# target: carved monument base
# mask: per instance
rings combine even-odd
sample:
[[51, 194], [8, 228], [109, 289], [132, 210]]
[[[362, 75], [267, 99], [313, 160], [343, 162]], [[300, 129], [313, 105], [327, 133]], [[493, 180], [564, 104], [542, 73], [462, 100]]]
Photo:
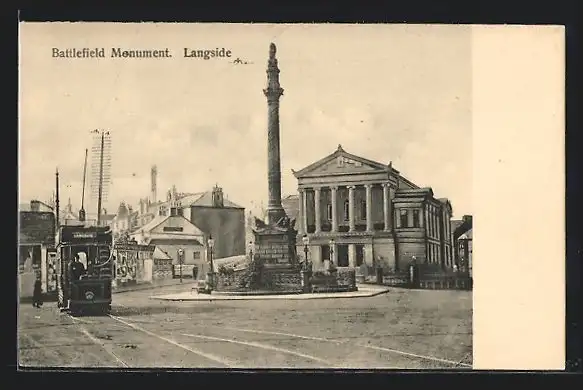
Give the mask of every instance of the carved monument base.
[[255, 246], [254, 256], [256, 261], [261, 265], [260, 288], [264, 290], [279, 291], [302, 292], [302, 281], [300, 267], [297, 261], [296, 252], [296, 238], [297, 232], [287, 218], [282, 218], [278, 223], [267, 225], [260, 221], [256, 221], [256, 225], [253, 230], [255, 238]]

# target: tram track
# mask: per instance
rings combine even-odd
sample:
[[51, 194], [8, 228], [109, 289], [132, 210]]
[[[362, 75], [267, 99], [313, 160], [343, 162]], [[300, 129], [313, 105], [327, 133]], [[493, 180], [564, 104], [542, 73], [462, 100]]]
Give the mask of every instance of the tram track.
[[[385, 364], [391, 362], [396, 355], [415, 361], [423, 361], [452, 368], [472, 368], [471, 364], [466, 363], [469, 354], [460, 359], [446, 359], [439, 357], [414, 353], [386, 347], [361, 343], [349, 336], [340, 338], [317, 337], [308, 335], [244, 327], [218, 326], [213, 325], [212, 329], [219, 330], [218, 334], [194, 331], [191, 327], [198, 328], [205, 327], [177, 319], [168, 320], [168, 323], [177, 325], [177, 329], [164, 329], [162, 335], [157, 329], [150, 329], [162, 321], [139, 319], [134, 320], [110, 314], [97, 317], [74, 317], [68, 313], [64, 313], [72, 322], [59, 325], [68, 327], [76, 325], [77, 331], [84, 335], [89, 342], [49, 344], [41, 346], [37, 343], [24, 348], [22, 350], [43, 349], [57, 349], [61, 347], [87, 347], [93, 345], [97, 346], [107, 353], [116, 367], [122, 368], [143, 367], [154, 363], [150, 360], [145, 360], [150, 363], [138, 363], [138, 359], [148, 358], [143, 355], [132, 355], [131, 349], [144, 350], [158, 342], [170, 346], [170, 351], [174, 348], [182, 350], [203, 359], [198, 366], [209, 367], [208, 362], [214, 367], [239, 368], [250, 368], [245, 362], [231, 360], [231, 356], [238, 356], [239, 352], [230, 352], [225, 355], [209, 349], [217, 344], [219, 350], [224, 346], [237, 346], [286, 355], [315, 363], [324, 367], [339, 367], [319, 355], [318, 348], [297, 348], [296, 344], [291, 349], [277, 346], [280, 342], [289, 342], [295, 340], [312, 341], [327, 347], [330, 352], [338, 347], [349, 347], [376, 352], [386, 356]], [[132, 335], [133, 340], [115, 342], [101, 335], [113, 331], [112, 327], [130, 329], [148, 337], [144, 339]], [[256, 334], [260, 339], [254, 340], [246, 337], [242, 339], [235, 334]], [[186, 366], [192, 366], [192, 360], [180, 361]], [[204, 350], [196, 348], [193, 343], [201, 346]], [[225, 338], [224, 330], [230, 334]], [[176, 351], [170, 354], [177, 355]], [[174, 334], [181, 337], [175, 338]]]

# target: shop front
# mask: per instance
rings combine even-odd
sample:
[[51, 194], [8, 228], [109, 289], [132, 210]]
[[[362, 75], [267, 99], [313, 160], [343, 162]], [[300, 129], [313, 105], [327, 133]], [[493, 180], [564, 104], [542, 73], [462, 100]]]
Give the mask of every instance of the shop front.
[[55, 221], [53, 212], [20, 211], [19, 238], [19, 246], [18, 250], [19, 266], [18, 274], [19, 284], [19, 298], [32, 298], [35, 280], [40, 280], [43, 294], [50, 293], [56, 291], [56, 275], [54, 265], [54, 260], [56, 256], [55, 247]]

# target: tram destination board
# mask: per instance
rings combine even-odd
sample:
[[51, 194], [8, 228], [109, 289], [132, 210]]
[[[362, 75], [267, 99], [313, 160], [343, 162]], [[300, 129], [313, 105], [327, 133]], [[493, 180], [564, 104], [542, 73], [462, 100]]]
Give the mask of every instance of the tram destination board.
[[95, 242], [110, 243], [112, 240], [111, 230], [107, 227], [76, 227], [63, 226], [61, 229], [61, 242], [73, 242], [77, 243], [90, 242]]

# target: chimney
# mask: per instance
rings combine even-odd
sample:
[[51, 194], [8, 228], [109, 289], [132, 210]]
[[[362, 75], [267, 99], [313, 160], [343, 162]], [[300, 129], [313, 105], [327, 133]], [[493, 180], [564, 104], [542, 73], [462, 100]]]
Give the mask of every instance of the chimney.
[[222, 188], [217, 185], [214, 186], [212, 193], [212, 203], [213, 207], [223, 207], [224, 205]]
[[39, 212], [40, 210], [40, 201], [36, 200], [31, 200], [30, 203], [30, 207], [31, 211], [35, 212]]

